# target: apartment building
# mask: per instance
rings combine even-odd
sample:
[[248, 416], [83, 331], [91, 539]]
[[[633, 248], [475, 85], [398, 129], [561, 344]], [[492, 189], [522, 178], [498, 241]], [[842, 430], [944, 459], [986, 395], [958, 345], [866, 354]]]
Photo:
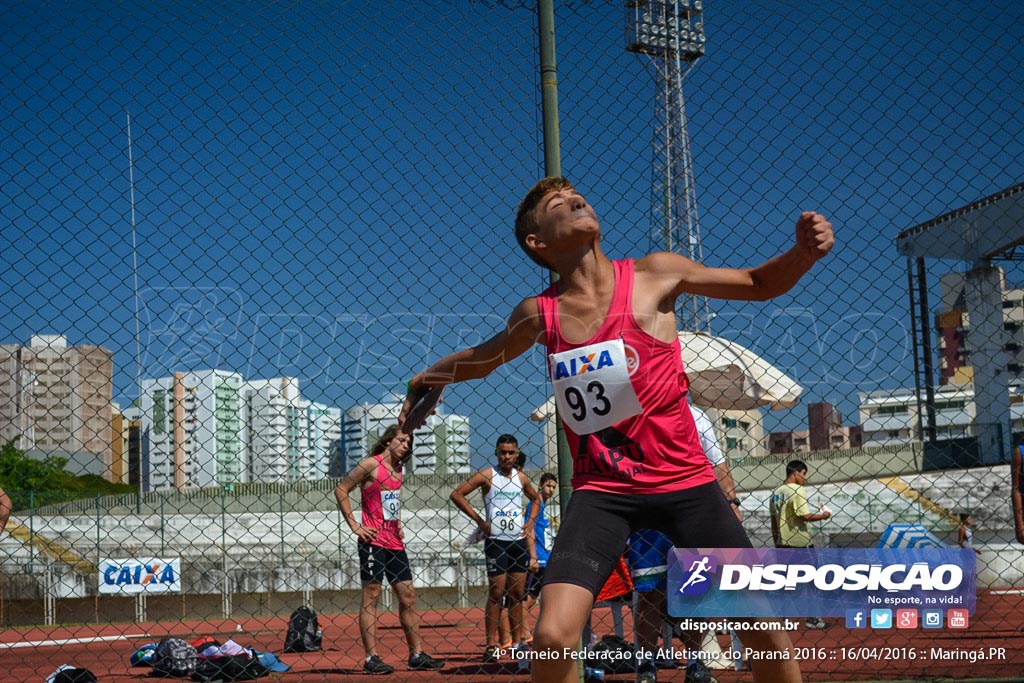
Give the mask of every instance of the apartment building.
[[[427, 473], [470, 472], [470, 422], [468, 417], [443, 413], [429, 416], [424, 426], [414, 432], [414, 446], [411, 465], [413, 473]], [[381, 433], [390, 425], [397, 421], [403, 402], [403, 397], [390, 395], [379, 403], [358, 405], [345, 410], [342, 419], [342, 444], [341, 459], [335, 463], [331, 476], [340, 476], [357, 464], [367, 453]]]
[[81, 474], [88, 472], [109, 477], [111, 451], [112, 387], [113, 353], [98, 345], [70, 345], [64, 335], [33, 335], [27, 345], [8, 344], [0, 345], [0, 438], [4, 441], [15, 439], [19, 448], [44, 455], [58, 455], [69, 459], [69, 469]]

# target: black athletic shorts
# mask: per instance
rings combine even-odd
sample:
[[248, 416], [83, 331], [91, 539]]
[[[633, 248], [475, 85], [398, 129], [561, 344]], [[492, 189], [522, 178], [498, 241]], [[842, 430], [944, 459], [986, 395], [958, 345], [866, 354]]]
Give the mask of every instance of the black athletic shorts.
[[568, 583], [588, 588], [596, 597], [623, 553], [630, 533], [642, 529], [654, 529], [665, 533], [677, 548], [750, 548], [752, 544], [716, 482], [676, 492], [657, 494], [614, 494], [591, 491], [573, 492], [546, 567], [543, 584]]
[[412, 580], [411, 566], [405, 550], [392, 550], [358, 541], [358, 551], [360, 563], [360, 580], [365, 583], [383, 583], [385, 577], [392, 584]]
[[509, 540], [502, 540], [487, 538], [484, 542], [484, 550], [486, 562], [487, 577], [511, 573], [526, 573], [529, 568], [529, 552], [525, 539]]

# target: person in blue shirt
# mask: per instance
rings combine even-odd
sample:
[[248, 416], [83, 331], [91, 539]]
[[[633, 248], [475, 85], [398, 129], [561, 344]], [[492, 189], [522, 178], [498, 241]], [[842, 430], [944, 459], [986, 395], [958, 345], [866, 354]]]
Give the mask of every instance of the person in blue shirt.
[[[546, 508], [546, 504], [554, 495], [557, 489], [557, 477], [549, 471], [541, 475], [538, 486], [538, 493], [540, 497], [539, 510], [534, 526], [535, 534], [535, 545], [539, 569], [528, 578], [528, 586], [523, 601], [527, 610], [531, 609], [539, 597], [543, 575], [551, 550], [553, 539]], [[526, 507], [526, 518], [530, 517], [532, 510], [533, 500]]]
[[[656, 530], [644, 529], [633, 533], [630, 537], [626, 555], [634, 584], [635, 597], [634, 626], [637, 647], [648, 655], [656, 650], [663, 622], [669, 619], [666, 608], [667, 570], [667, 555], [672, 546], [671, 540], [664, 534]], [[712, 423], [705, 411], [694, 404], [689, 404], [703, 451], [713, 468], [723, 495], [730, 504], [739, 522], [743, 521], [729, 464], [719, 445]], [[704, 662], [695, 656], [701, 649], [702, 635], [696, 631], [681, 631], [678, 635], [688, 651], [695, 655], [687, 663], [684, 683], [709, 683], [716, 680]], [[646, 660], [638, 662], [636, 683], [657, 683], [657, 665], [669, 665], [669, 660]], [[666, 642], [667, 649], [671, 649], [671, 639]]]

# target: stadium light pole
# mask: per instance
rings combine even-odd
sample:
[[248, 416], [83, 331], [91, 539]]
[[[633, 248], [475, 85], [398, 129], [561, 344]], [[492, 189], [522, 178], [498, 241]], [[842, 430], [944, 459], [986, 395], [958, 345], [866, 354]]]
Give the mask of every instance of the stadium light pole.
[[[688, 130], [683, 83], [688, 73], [705, 53], [706, 41], [704, 29], [702, 0], [627, 0], [627, 51], [644, 56], [654, 75], [656, 84], [656, 112], [654, 123], [652, 178], [652, 229], [663, 240], [665, 250], [681, 254], [698, 263], [704, 262], [690, 136]], [[684, 294], [678, 297], [676, 311], [679, 326], [681, 330], [710, 332], [711, 314], [707, 297]]]

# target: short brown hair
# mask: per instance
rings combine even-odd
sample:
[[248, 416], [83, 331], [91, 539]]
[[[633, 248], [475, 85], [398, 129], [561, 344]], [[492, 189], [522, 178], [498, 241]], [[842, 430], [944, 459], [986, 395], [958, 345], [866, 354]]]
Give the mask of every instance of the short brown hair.
[[528, 192], [518, 207], [515, 222], [515, 235], [518, 243], [529, 258], [539, 265], [549, 270], [553, 270], [552, 266], [544, 261], [526, 245], [526, 236], [537, 229], [535, 210], [542, 198], [551, 192], [565, 190], [575, 190], [574, 185], [567, 178], [560, 176], [549, 176], [538, 181]]

